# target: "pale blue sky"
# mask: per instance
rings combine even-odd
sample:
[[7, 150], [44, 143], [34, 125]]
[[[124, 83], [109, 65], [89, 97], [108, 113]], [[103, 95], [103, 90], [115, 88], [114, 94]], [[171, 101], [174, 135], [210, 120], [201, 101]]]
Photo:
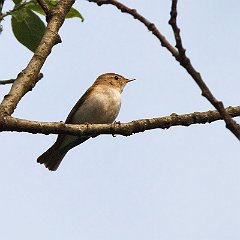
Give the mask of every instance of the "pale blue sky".
[[[167, 130], [154, 130], [128, 137], [102, 136], [91, 140], [72, 150], [68, 154], [57, 172], [50, 172], [36, 162], [37, 157], [53, 143], [55, 136], [34, 135], [25, 133], [1, 133], [0, 204], [0, 238], [5, 240], [20, 239], [39, 239], [130, 240], [134, 239], [143, 240], [215, 240], [240, 240], [240, 168], [239, 143], [233, 135], [227, 130], [222, 122], [186, 127], [174, 127]], [[173, 113], [186, 113], [212, 109], [211, 105], [200, 95], [200, 91], [194, 82], [166, 50], [162, 48], [158, 41], [142, 24], [111, 6], [99, 7], [95, 4], [77, 0], [75, 6], [85, 18], [84, 24], [77, 19], [67, 20], [60, 32], [63, 42], [55, 47], [43, 68], [44, 78], [39, 82], [34, 90], [26, 95], [15, 111], [14, 116], [28, 119], [46, 121], [57, 121], [64, 120], [74, 104], [95, 79], [99, 75], [106, 72], [116, 72], [127, 77], [133, 77], [138, 80], [126, 87], [122, 97], [122, 108], [117, 120], [124, 122], [138, 119], [164, 116]], [[193, 64], [201, 74], [215, 95], [227, 105], [239, 105], [240, 74], [239, 69], [240, 42], [239, 17], [240, 1], [206, 0], [199, 1], [185, 0], [179, 2], [179, 21], [184, 44]], [[1, 55], [1, 74], [0, 79], [13, 78], [26, 66], [32, 54], [15, 40], [10, 30], [10, 22], [8, 17], [3, 23], [4, 30], [0, 37]], [[172, 32], [168, 22], [171, 1], [161, 0], [143, 1], [124, 0], [124, 3], [136, 9], [159, 27], [162, 33], [174, 44]], [[1, 98], [8, 92], [9, 86], [1, 86]]]

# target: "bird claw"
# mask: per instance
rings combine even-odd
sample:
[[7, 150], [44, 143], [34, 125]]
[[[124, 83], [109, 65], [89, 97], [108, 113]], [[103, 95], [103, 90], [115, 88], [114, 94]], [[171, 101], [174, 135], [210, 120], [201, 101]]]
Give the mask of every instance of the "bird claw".
[[[118, 125], [122, 124], [121, 123], [120, 121], [115, 121], [114, 120], [113, 125], [117, 124]], [[114, 137], [116, 137], [116, 135], [114, 134], [111, 135]]]

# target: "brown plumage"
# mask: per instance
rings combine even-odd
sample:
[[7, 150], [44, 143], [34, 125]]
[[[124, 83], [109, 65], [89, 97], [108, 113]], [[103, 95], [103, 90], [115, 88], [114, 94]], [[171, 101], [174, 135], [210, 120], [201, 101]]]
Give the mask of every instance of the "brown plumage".
[[[126, 84], [135, 79], [126, 79], [120, 75], [113, 73], [107, 73], [98, 77], [96, 81], [93, 84], [84, 94], [75, 105], [69, 114], [65, 122], [65, 123], [70, 124], [98, 123], [112, 123], [116, 118], [119, 112], [121, 104], [121, 100], [120, 96]], [[80, 137], [69, 135], [59, 134], [55, 143], [45, 152], [37, 159], [37, 162], [45, 165], [49, 170], [54, 171], [58, 168], [60, 164], [64, 157], [70, 149], [84, 142], [90, 138], [89, 136]]]

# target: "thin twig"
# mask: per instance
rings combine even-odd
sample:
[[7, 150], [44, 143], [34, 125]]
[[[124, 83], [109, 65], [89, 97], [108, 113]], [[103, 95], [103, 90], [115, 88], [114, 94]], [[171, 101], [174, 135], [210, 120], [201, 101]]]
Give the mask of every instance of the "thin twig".
[[[9, 116], [5, 118], [6, 124], [0, 126], [0, 131], [11, 131], [35, 133], [48, 134], [68, 134], [82, 136], [90, 136], [102, 134], [121, 135], [125, 136], [129, 136], [133, 134], [143, 132], [147, 130], [158, 129], [167, 129], [174, 126], [187, 126], [195, 124], [201, 124], [210, 123], [222, 119], [218, 111], [214, 111], [200, 112], [196, 112], [188, 114], [178, 115], [174, 113], [169, 116], [157, 118], [136, 120], [128, 123], [121, 123], [117, 122], [112, 124], [83, 124], [79, 125], [69, 124], [65, 124], [62, 122], [46, 122], [30, 121], [22, 119], [12, 118], [14, 117]], [[225, 110], [233, 117], [240, 116], [240, 106], [235, 107], [230, 107]]]
[[44, 12], [46, 16], [46, 20], [48, 23], [51, 17], [51, 10], [49, 6], [45, 0], [37, 0], [37, 3], [40, 5]]
[[[3, 21], [4, 15], [4, 13], [3, 15], [2, 10], [4, 3], [5, 0], [0, 0], [0, 24], [1, 24], [2, 19]], [[0, 34], [2, 31], [2, 26], [0, 25]]]
[[183, 66], [192, 77], [195, 81], [201, 90], [202, 92], [202, 96], [203, 96], [208, 99], [208, 100], [219, 112], [226, 123], [226, 127], [240, 140], [240, 127], [229, 115], [226, 111], [222, 102], [217, 100], [212, 93], [202, 78], [199, 72], [196, 71], [192, 65], [190, 60], [186, 55], [186, 50], [184, 49], [180, 33], [180, 29], [177, 25], [177, 6], [178, 0], [172, 0], [171, 12], [170, 13], [171, 16], [169, 22], [173, 30], [175, 38], [176, 44], [176, 48], [177, 48], [179, 52], [179, 56], [176, 61], [179, 61], [180, 65]]
[[43, 0], [37, 0], [38, 4], [40, 5], [44, 12], [45, 12], [46, 16], [49, 14], [50, 9], [47, 3], [48, 2], [46, 2]]
[[0, 13], [2, 13], [2, 10], [4, 3], [5, 0], [0, 0]]
[[8, 12], [2, 13], [0, 15], [0, 21], [2, 21], [4, 17], [5, 18], [7, 16], [9, 16], [13, 14], [13, 13], [18, 11], [23, 8], [28, 4], [30, 3], [28, 2], [24, 2], [16, 6], [15, 4], [15, 6], [12, 10], [6, 11]]
[[[0, 80], [0, 85], [12, 84], [16, 79], [9, 79], [7, 80]], [[41, 79], [43, 78], [43, 74], [41, 73], [39, 73], [38, 78], [36, 80], [35, 84]]]
[[138, 20], [144, 24], [152, 34], [156, 36], [159, 40], [162, 46], [168, 49], [174, 57], [177, 57], [178, 55], [178, 51], [169, 43], [165, 37], [159, 30], [155, 25], [155, 24], [151, 22], [147, 19], [138, 13], [136, 9], [132, 9], [119, 2], [115, 0], [87, 0], [87, 1], [96, 3], [96, 4], [100, 6], [106, 4], [110, 4], [116, 6], [121, 12], [126, 13], [127, 13], [133, 16], [133, 18]]
[[0, 85], [12, 84], [15, 80], [16, 79], [10, 79], [6, 80], [0, 80]]

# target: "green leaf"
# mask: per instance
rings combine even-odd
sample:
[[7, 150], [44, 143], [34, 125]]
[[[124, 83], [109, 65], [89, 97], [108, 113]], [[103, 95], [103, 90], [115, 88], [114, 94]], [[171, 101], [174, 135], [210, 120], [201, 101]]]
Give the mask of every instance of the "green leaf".
[[45, 13], [39, 4], [38, 4], [34, 1], [35, 2], [32, 1], [30, 2], [27, 4], [26, 3], [26, 8], [27, 8], [40, 14], [45, 16], [46, 14]]
[[[40, 5], [35, 1], [30, 1], [26, 6], [27, 8], [40, 14], [45, 16], [45, 12], [42, 9]], [[72, 18], [76, 17], [81, 19], [81, 21], [84, 21], [84, 19], [78, 10], [74, 9], [76, 8], [71, 8], [67, 15], [66, 14], [66, 18]], [[56, 6], [58, 2], [54, 0], [47, 0], [48, 6], [49, 6], [51, 10], [52, 9]]]
[[45, 25], [39, 17], [29, 9], [23, 8], [24, 9], [20, 9], [12, 14], [11, 25], [12, 23], [12, 29], [15, 36], [18, 41], [25, 46], [30, 50], [34, 52], [39, 44], [45, 31]]
[[66, 14], [66, 18], [72, 18], [76, 17], [80, 18], [83, 23], [84, 19], [80, 13], [79, 11], [74, 8], [71, 8], [67, 15]]
[[21, 0], [13, 0], [13, 1], [16, 5], [21, 3], [23, 1]]
[[49, 5], [56, 6], [57, 5], [59, 0], [47, 0], [47, 1]]
[[[46, 15], [42, 8], [41, 7], [36, 0], [33, 0], [29, 2], [26, 5], [26, 7], [34, 11], [43, 15]], [[45, 0], [45, 1], [48, 5], [49, 8], [52, 9], [57, 6], [58, 2], [59, 1], [53, 0]]]

